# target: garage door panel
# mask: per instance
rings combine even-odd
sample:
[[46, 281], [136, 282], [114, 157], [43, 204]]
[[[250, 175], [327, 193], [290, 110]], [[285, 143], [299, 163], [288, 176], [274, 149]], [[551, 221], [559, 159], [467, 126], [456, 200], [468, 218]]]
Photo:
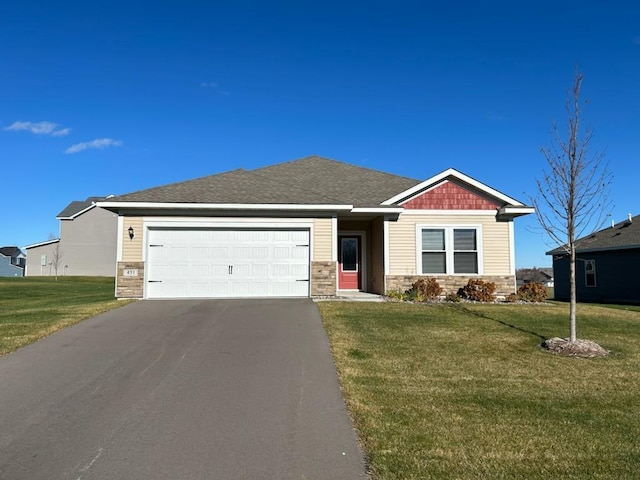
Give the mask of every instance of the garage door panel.
[[309, 230], [217, 229], [150, 229], [148, 236], [147, 298], [175, 298], [301, 296], [309, 296]]

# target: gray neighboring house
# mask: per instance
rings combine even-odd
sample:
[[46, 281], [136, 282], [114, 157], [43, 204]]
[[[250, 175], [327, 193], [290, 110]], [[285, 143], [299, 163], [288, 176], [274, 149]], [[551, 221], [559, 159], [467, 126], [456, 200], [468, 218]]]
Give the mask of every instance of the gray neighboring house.
[[25, 246], [27, 253], [26, 276], [43, 276], [56, 275], [54, 266], [56, 251], [59, 258], [58, 275], [85, 276], [115, 276], [117, 216], [112, 213], [97, 206], [95, 202], [107, 200], [111, 197], [90, 197], [85, 200], [72, 202], [55, 217], [60, 221], [60, 238]]
[[[640, 304], [640, 287], [637, 281], [638, 268], [640, 267], [640, 215], [634, 217], [630, 215], [628, 219], [584, 237], [576, 240], [576, 293], [578, 301], [585, 302]], [[553, 256], [553, 265], [555, 285], [555, 298], [559, 300], [569, 300], [569, 258], [561, 246], [546, 253]]]
[[21, 249], [15, 246], [0, 247], [0, 277], [19, 277], [24, 276], [24, 270], [26, 258]]

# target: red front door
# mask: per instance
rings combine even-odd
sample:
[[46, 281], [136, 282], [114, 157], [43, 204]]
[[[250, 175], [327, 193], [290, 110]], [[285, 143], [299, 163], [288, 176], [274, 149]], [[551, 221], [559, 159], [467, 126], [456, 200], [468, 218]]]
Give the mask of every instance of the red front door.
[[338, 236], [339, 248], [338, 255], [339, 259], [338, 274], [338, 288], [345, 290], [360, 290], [361, 286], [361, 260], [360, 237], [356, 236]]

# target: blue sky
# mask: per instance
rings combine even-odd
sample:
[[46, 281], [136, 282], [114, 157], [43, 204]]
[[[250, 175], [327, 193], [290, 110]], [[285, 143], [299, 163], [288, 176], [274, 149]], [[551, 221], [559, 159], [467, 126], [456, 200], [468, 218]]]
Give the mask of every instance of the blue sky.
[[[577, 64], [585, 76], [582, 98], [590, 100], [584, 119], [594, 128], [593, 150], [604, 150], [613, 178], [611, 215], [617, 221], [640, 211], [636, 194], [640, 139], [640, 4], [633, 2], [463, 2], [399, 1], [392, 2], [218, 1], [77, 1], [55, 2], [34, 0], [29, 2], [4, 2], [0, 9], [0, 157], [4, 166], [0, 200], [5, 216], [0, 228], [0, 244], [22, 246], [47, 239], [50, 232], [59, 232], [55, 215], [71, 201], [96, 195], [119, 194], [238, 168], [253, 168], [314, 154], [423, 180], [451, 166], [527, 204], [545, 165], [540, 148], [549, 144], [551, 122], [565, 123], [564, 101]], [[516, 219], [516, 266], [550, 266], [547, 237], [537, 231], [534, 215]]]

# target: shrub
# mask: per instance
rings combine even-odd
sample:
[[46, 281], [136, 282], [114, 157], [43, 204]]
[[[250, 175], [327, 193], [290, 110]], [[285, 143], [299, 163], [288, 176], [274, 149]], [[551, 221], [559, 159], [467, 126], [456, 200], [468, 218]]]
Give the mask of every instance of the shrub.
[[407, 295], [404, 291], [400, 290], [390, 290], [392, 291], [387, 291], [385, 295], [389, 298], [393, 300], [401, 301], [405, 301], [407, 297]]
[[449, 302], [460, 302], [461, 300], [461, 299], [457, 294], [453, 293], [448, 293], [445, 298], [446, 301]]
[[515, 303], [519, 301], [520, 300], [519, 296], [515, 293], [511, 293], [505, 297], [505, 302], [511, 303]]
[[546, 300], [547, 296], [547, 289], [543, 284], [535, 282], [531, 282], [520, 286], [517, 291], [517, 295], [518, 299], [529, 302], [542, 302]]
[[435, 278], [421, 278], [412, 284], [412, 287], [406, 293], [409, 299], [418, 302], [423, 302], [429, 300], [433, 300], [439, 297], [442, 292], [442, 289]]
[[458, 294], [461, 297], [465, 299], [482, 302], [491, 302], [495, 300], [495, 296], [494, 294], [496, 286], [494, 282], [488, 282], [478, 279], [470, 279], [467, 284], [467, 285], [459, 289]]

